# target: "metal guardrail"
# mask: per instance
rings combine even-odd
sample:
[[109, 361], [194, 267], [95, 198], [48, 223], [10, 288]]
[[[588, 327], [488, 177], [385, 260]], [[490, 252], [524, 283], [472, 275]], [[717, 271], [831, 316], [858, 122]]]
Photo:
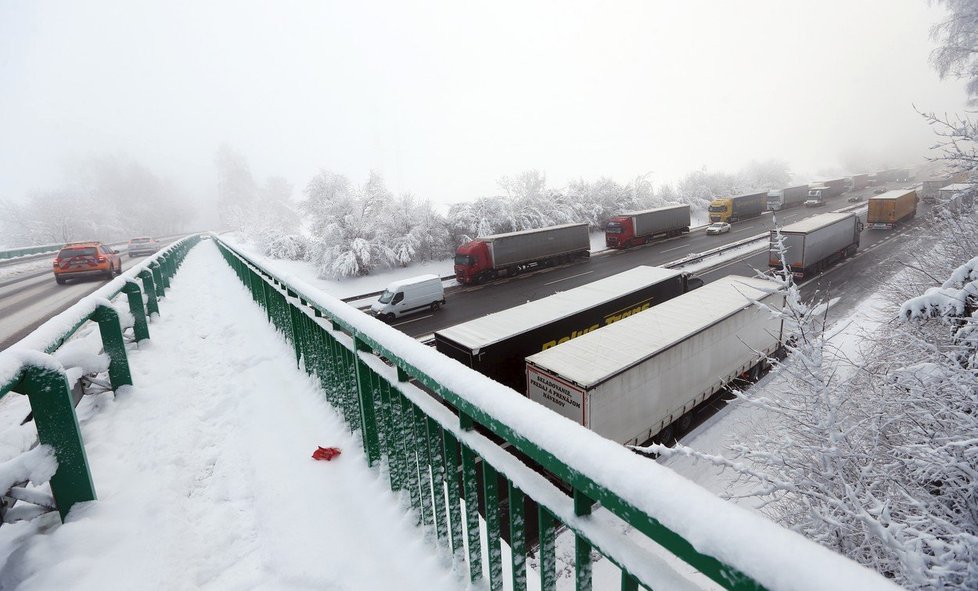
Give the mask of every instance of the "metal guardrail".
[[[44, 258], [44, 256], [58, 251], [64, 247], [65, 243], [47, 245], [3, 250], [0, 250], [0, 266], [5, 266]], [[195, 232], [185, 232], [183, 233], [160, 237], [158, 240], [166, 240], [194, 234], [198, 234]], [[127, 245], [127, 242], [116, 242], [106, 244], [112, 247], [123, 247]]]
[[125, 293], [129, 311], [134, 318], [133, 331], [136, 342], [149, 339], [148, 317], [159, 314], [158, 299], [162, 297], [186, 254], [199, 240], [199, 235], [193, 235], [168, 246], [151, 258], [128, 270], [92, 294], [83, 298], [69, 309], [50, 319], [26, 337], [0, 353], [0, 397], [12, 392], [28, 395], [40, 443], [51, 447], [59, 465], [49, 482], [62, 521], [75, 503], [94, 500], [96, 496], [74, 407], [65, 368], [51, 355], [86, 323], [92, 320], [98, 324], [103, 348], [109, 357], [108, 377], [113, 390], [133, 384], [119, 315], [110, 300]]
[[[326, 398], [345, 418], [350, 430], [359, 431], [369, 467], [384, 464], [391, 489], [408, 495], [418, 523], [476, 582], [485, 576], [481, 557], [486, 554], [489, 589], [503, 589], [502, 542], [507, 539], [511, 550], [511, 585], [514, 590], [526, 590], [527, 524], [534, 521], [539, 529], [538, 557], [542, 590], [556, 588], [556, 531], [559, 523], [574, 533], [575, 545], [574, 574], [578, 590], [592, 588], [592, 552], [598, 552], [621, 570], [621, 589], [673, 589], [682, 578], [648, 547], [657, 544], [726, 589], [758, 589], [895, 588], [880, 576], [743, 508], [727, 503], [664, 468], [570, 421], [553, 430], [553, 412], [324, 293], [295, 278], [288, 281], [220, 240], [215, 240], [225, 260], [294, 350], [298, 367], [317, 378]], [[479, 505], [484, 506], [486, 541], [480, 536]], [[524, 513], [526, 499], [536, 504], [536, 516]], [[645, 539], [635, 540], [621, 533], [630, 528]], [[547, 478], [526, 464], [525, 459], [546, 470]], [[463, 521], [467, 530], [468, 553], [463, 544]], [[721, 524], [701, 515], [722, 515]], [[510, 516], [505, 532], [501, 509]]]
[[65, 244], [63, 243], [59, 243], [57, 244], [53, 244], [37, 246], [0, 250], [0, 260], [4, 260], [28, 255], [32, 255], [57, 251]]

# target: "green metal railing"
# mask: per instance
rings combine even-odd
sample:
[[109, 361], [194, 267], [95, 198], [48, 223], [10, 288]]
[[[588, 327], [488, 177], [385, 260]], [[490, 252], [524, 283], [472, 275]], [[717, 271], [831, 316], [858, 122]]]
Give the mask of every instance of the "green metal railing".
[[[700, 550], [651, 512], [624, 483], [632, 476], [625, 468], [610, 480], [589, 472], [588, 464], [576, 465], [558, 441], [552, 446], [525, 430], [512, 427], [494, 415], [484, 397], [488, 380], [474, 371], [464, 381], [438, 368], [452, 362], [429, 348], [292, 278], [289, 283], [226, 243], [216, 239], [223, 256], [273, 324], [293, 346], [298, 366], [318, 379], [327, 400], [343, 414], [352, 431], [359, 432], [369, 466], [384, 465], [391, 489], [409, 496], [419, 523], [467, 570], [472, 582], [487, 577], [489, 589], [503, 589], [502, 543], [507, 540], [511, 549], [510, 582], [513, 590], [526, 590], [529, 547], [535, 544], [542, 590], [556, 588], [556, 533], [561, 524], [573, 533], [575, 542], [574, 576], [577, 590], [592, 588], [592, 553], [599, 553], [620, 569], [620, 589], [674, 589], [678, 576], [643, 544], [621, 534], [624, 529], [632, 528], [727, 589], [760, 589], [786, 582], [758, 567], [758, 556], [797, 572], [794, 588], [824, 588], [827, 570], [861, 588], [891, 588], [883, 578], [838, 555], [830, 555], [831, 569], [813, 566], [797, 550], [804, 547], [813, 557], [828, 551], [764, 519], [710, 496], [709, 505], [743, 522], [727, 521], [705, 545], [713, 551]], [[599, 448], [611, 463], [650, 462], [577, 426], [568, 424], [567, 441], [585, 440]], [[492, 382], [494, 396], [510, 396], [513, 406], [534, 404], [516, 393]], [[759, 546], [739, 525], [771, 533], [772, 543]], [[488, 564], [483, 568], [479, 506], [485, 518]], [[706, 493], [686, 482], [691, 503]], [[537, 406], [523, 406], [521, 412], [538, 412]]]
[[138, 342], [149, 338], [148, 318], [159, 314], [158, 299], [163, 296], [185, 255], [199, 240], [199, 236], [193, 235], [174, 243], [47, 322], [22, 340], [0, 354], [0, 397], [12, 392], [28, 395], [40, 443], [52, 447], [59, 467], [49, 483], [62, 521], [75, 503], [97, 499], [92, 480], [65, 370], [51, 355], [87, 322], [97, 322], [103, 348], [109, 359], [108, 377], [113, 391], [132, 383], [123, 330], [118, 314], [110, 300], [123, 293], [133, 320], [133, 337]]

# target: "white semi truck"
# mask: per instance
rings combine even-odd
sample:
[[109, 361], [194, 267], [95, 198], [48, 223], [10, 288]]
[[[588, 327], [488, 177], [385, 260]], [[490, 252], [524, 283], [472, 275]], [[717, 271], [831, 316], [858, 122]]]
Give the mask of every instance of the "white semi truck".
[[657, 436], [664, 442], [690, 427], [692, 410], [740, 376], [756, 377], [782, 346], [782, 321], [753, 303], [753, 299], [780, 310], [784, 299], [772, 281], [729, 275], [645, 311], [526, 358], [528, 397], [605, 437], [623, 444], [641, 444]]

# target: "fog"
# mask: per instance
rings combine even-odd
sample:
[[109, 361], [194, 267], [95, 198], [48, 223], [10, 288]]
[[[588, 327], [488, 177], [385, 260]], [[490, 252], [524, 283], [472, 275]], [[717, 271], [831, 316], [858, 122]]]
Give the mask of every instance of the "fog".
[[801, 183], [822, 171], [881, 165], [910, 166], [922, 162], [934, 135], [912, 107], [939, 112], [964, 110], [963, 82], [940, 80], [927, 61], [934, 44], [927, 34], [943, 11], [918, 0], [771, 2], [460, 3], [242, 2], [5, 2], [0, 5], [0, 199], [21, 200], [32, 190], [59, 187], [74, 164], [91, 157], [131, 159], [175, 183], [206, 212], [216, 196], [215, 153], [225, 144], [245, 156], [256, 177], [283, 176], [299, 192], [321, 168], [364, 181], [374, 169], [397, 195], [406, 191], [443, 205], [499, 193], [499, 177], [538, 168], [552, 185], [603, 175], [624, 181], [649, 172], [656, 182], [674, 182], [694, 169], [734, 170], [757, 158], [786, 160]]

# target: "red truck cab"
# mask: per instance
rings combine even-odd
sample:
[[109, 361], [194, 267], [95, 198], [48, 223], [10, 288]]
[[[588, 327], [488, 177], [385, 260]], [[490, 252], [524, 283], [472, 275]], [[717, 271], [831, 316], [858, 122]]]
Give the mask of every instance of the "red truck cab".
[[492, 269], [492, 264], [488, 246], [484, 241], [476, 240], [465, 243], [457, 248], [454, 263], [454, 270], [457, 281], [462, 284], [478, 283], [485, 278], [485, 274]]
[[606, 246], [610, 248], [617, 248], [622, 249], [645, 242], [641, 239], [636, 239], [632, 218], [627, 216], [622, 217], [613, 217], [608, 221], [605, 232]]

